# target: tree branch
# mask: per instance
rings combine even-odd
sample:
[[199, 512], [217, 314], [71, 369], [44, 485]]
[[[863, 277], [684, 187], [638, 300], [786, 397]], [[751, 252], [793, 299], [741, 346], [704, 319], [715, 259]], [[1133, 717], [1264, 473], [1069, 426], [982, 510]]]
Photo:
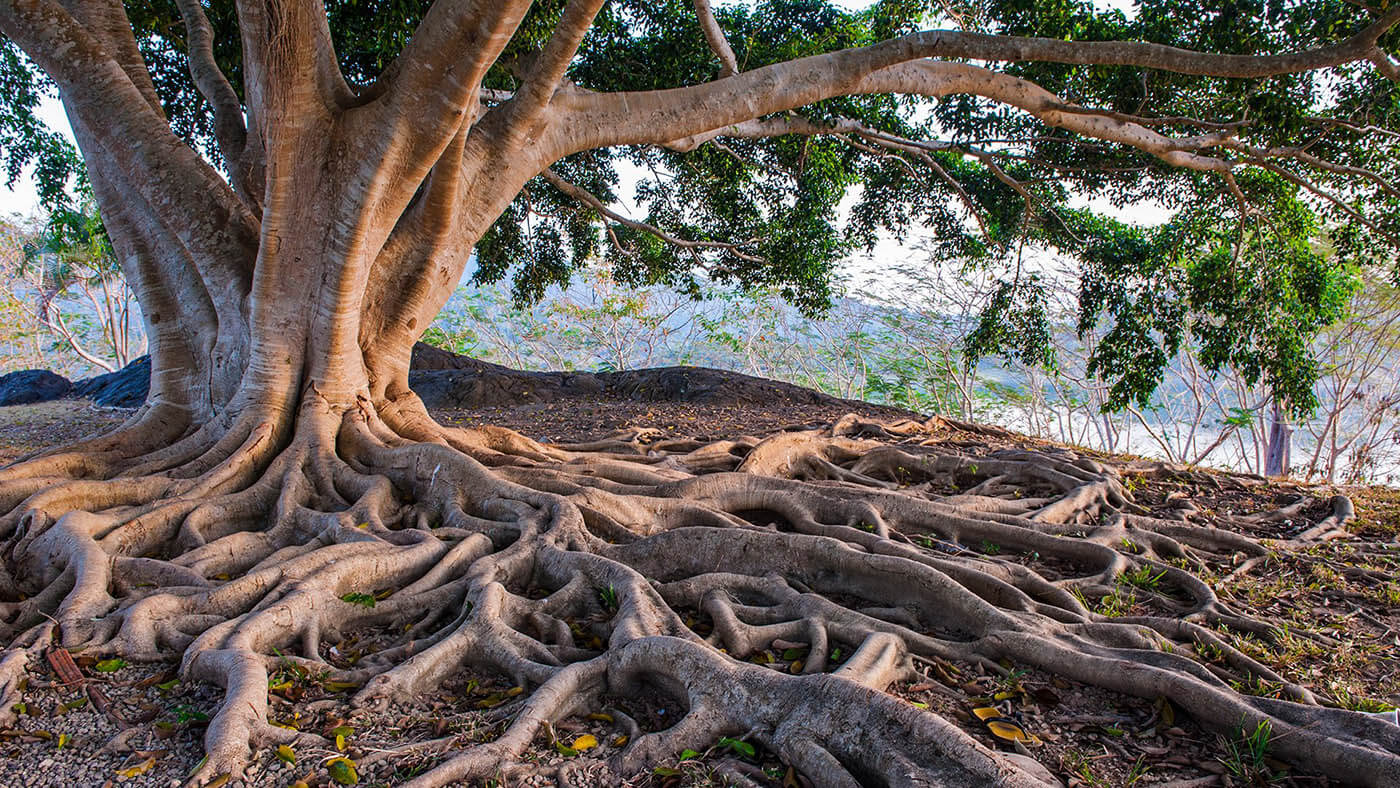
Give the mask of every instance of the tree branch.
[[525, 77], [523, 86], [517, 90], [506, 109], [506, 136], [513, 138], [533, 131], [537, 122], [545, 113], [556, 91], [564, 80], [567, 69], [605, 0], [570, 0], [563, 10], [560, 21], [543, 49], [538, 54]]
[[403, 50], [365, 93], [367, 98], [376, 98], [386, 106], [388, 123], [401, 123], [412, 117], [422, 139], [436, 139], [435, 150], [440, 151], [456, 133], [465, 106], [477, 98], [481, 80], [511, 39], [531, 4], [526, 0], [436, 0], [432, 5]]
[[1400, 20], [1398, 5], [1356, 34], [1336, 44], [1302, 52], [1268, 55], [1211, 54], [1144, 42], [1090, 42], [1005, 36], [944, 30], [918, 32], [870, 46], [817, 55], [755, 69], [727, 79], [677, 89], [579, 95], [571, 101], [576, 120], [567, 131], [568, 138], [578, 140], [564, 152], [626, 144], [659, 144], [842, 95], [875, 92], [866, 78], [897, 64], [933, 57], [1015, 62], [1034, 61], [1072, 64], [1130, 66], [1209, 76], [1248, 78], [1306, 71], [1375, 58], [1377, 39]]
[[[762, 262], [762, 258], [741, 251], [739, 244], [724, 242], [698, 241], [682, 239], [648, 223], [633, 220], [609, 208], [593, 194], [564, 179], [551, 169], [547, 169], [540, 174], [546, 181], [570, 197], [587, 206], [602, 217], [634, 230], [648, 233], [668, 244], [680, 248], [696, 250], [706, 249], [723, 250], [744, 260], [754, 262]], [[613, 244], [621, 246], [614, 237]]]
[[738, 74], [737, 58], [722, 29], [714, 16], [709, 0], [693, 0], [700, 26], [710, 48], [718, 58], [721, 64], [720, 77], [725, 78]]
[[214, 133], [222, 156], [227, 164], [235, 191], [251, 204], [256, 204], [262, 195], [250, 194], [248, 175], [243, 160], [246, 147], [247, 131], [239, 98], [215, 60], [212, 29], [199, 0], [176, 0], [186, 28], [189, 68], [196, 87], [212, 107], [214, 114]]

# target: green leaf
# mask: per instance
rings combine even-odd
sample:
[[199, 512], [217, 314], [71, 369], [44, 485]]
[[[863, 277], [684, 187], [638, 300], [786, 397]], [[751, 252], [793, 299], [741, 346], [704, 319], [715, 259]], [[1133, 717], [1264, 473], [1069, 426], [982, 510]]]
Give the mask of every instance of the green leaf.
[[376, 603], [375, 595], [359, 592], [351, 592], [341, 596], [342, 601], [368, 608], [373, 608]]
[[680, 757], [681, 760], [691, 760], [699, 757], [700, 753], [692, 749], [686, 749], [681, 752]]
[[753, 745], [745, 741], [728, 737], [721, 737], [718, 742], [720, 746], [750, 758], [756, 756], [756, 750]]
[[283, 744], [276, 747], [276, 755], [278, 759], [288, 764], [294, 764], [296, 760], [295, 753], [289, 745]]
[[327, 763], [327, 770], [330, 778], [340, 785], [357, 785], [359, 781], [355, 763], [347, 758], [341, 757], [334, 759]]
[[95, 664], [93, 669], [98, 672], [107, 673], [115, 672], [125, 667], [127, 663], [124, 659], [118, 658], [112, 658], [99, 661]]

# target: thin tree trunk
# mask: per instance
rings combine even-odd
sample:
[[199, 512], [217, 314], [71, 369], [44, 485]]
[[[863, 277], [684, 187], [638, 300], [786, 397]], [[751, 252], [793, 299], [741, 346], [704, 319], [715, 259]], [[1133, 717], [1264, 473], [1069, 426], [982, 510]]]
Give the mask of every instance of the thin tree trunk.
[[1294, 428], [1280, 402], [1276, 398], [1271, 405], [1271, 420], [1267, 444], [1265, 476], [1283, 476], [1288, 474], [1291, 464], [1292, 435]]

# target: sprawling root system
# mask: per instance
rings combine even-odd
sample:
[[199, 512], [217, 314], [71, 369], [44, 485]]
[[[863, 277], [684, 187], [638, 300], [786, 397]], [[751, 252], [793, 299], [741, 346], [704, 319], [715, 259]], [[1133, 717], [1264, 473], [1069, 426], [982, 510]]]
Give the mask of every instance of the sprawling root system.
[[[1182, 507], [1175, 519], [1156, 519], [1134, 504], [1112, 469], [1067, 451], [961, 454], [929, 439], [937, 423], [875, 424], [849, 416], [824, 429], [708, 443], [635, 432], [584, 445], [543, 445], [506, 430], [442, 429], [415, 403], [335, 408], [311, 396], [294, 419], [242, 417], [185, 431], [166, 427], [168, 414], [153, 406], [113, 435], [0, 470], [3, 551], [0, 686], [9, 698], [27, 661], [54, 643], [129, 660], [180, 660], [183, 677], [222, 686], [225, 699], [208, 726], [198, 783], [241, 772], [256, 749], [319, 737], [270, 724], [268, 674], [290, 661], [359, 687], [354, 704], [376, 709], [438, 690], [465, 666], [508, 677], [529, 693], [495, 740], [453, 750], [411, 785], [432, 786], [535, 769], [519, 757], [543, 729], [621, 696], [656, 692], [684, 711], [669, 728], [634, 733], [605, 766], [617, 775], [635, 774], [724, 735], [760, 744], [821, 785], [1043, 785], [1023, 757], [987, 749], [947, 720], [883, 692], [922, 662], [968, 661], [1005, 674], [1007, 664], [1030, 666], [1122, 693], [1169, 700], [1207, 726], [1225, 730], [1271, 724], [1274, 756], [1366, 785], [1400, 785], [1400, 726], [1328, 706], [1230, 645], [1222, 630], [1272, 638], [1270, 625], [1233, 610], [1192, 573], [1205, 560], [1234, 555], [1241, 566], [1267, 549]], [[1107, 617], [1093, 605], [1129, 577], [1153, 577], [1146, 615]], [[327, 662], [323, 645], [367, 628], [393, 634], [347, 669]], [[809, 655], [796, 674], [745, 659], [775, 643], [800, 644]], [[1289, 700], [1241, 695], [1230, 682], [1282, 683]], [[1311, 540], [1343, 526], [1349, 509], [1339, 498], [1336, 514], [1306, 535]], [[601, 768], [585, 754], [564, 768]]]

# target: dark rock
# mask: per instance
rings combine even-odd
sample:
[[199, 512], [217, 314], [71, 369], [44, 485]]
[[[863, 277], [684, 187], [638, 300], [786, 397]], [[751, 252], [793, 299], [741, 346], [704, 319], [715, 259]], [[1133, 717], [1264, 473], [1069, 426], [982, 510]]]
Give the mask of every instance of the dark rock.
[[603, 373], [521, 371], [444, 351], [420, 342], [414, 347], [408, 384], [429, 408], [468, 408], [563, 400], [572, 398], [595, 399], [603, 396], [644, 401], [676, 401], [702, 403], [754, 403], [835, 404], [840, 400], [810, 389], [733, 372], [699, 367], [666, 367]]
[[73, 384], [73, 392], [75, 396], [90, 398], [97, 404], [106, 406], [135, 408], [143, 404], [149, 391], [151, 368], [149, 356], [141, 356], [117, 371], [81, 380]]
[[74, 385], [68, 379], [47, 370], [31, 369], [14, 372], [0, 376], [0, 406], [26, 404], [53, 400], [61, 398], [70, 393]]
[[[702, 403], [753, 403], [836, 404], [840, 400], [810, 389], [732, 372], [699, 367], [666, 367], [603, 373], [568, 371], [542, 372], [517, 370], [446, 351], [420, 342], [413, 347], [409, 384], [429, 408], [470, 408], [573, 399], [622, 398], [644, 401], [676, 401]], [[146, 400], [150, 379], [150, 357], [142, 356], [118, 371], [71, 383], [71, 395], [90, 398], [100, 405], [137, 408]], [[68, 381], [44, 371], [36, 370], [13, 374], [47, 374], [63, 382], [63, 392], [46, 397], [50, 399], [70, 393]]]

